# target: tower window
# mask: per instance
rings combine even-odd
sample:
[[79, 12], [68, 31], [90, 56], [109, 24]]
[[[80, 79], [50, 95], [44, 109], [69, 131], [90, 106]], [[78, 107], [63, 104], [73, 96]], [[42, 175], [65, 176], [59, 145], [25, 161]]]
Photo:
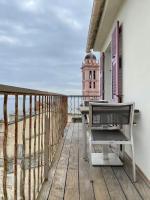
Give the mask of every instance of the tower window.
[[93, 79], [96, 79], [96, 71], [94, 69], [93, 74]]
[[92, 77], [92, 71], [89, 71], [89, 78], [91, 81]]
[[92, 83], [90, 81], [89, 83], [89, 88], [93, 87], [92, 86]]
[[95, 88], [95, 82], [93, 82], [93, 88]]

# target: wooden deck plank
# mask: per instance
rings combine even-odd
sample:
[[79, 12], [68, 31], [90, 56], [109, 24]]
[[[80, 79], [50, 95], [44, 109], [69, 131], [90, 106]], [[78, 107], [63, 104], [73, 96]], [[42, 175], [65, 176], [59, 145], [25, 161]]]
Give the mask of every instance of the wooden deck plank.
[[67, 137], [65, 141], [65, 142], [61, 155], [60, 160], [59, 160], [55, 175], [54, 176], [51, 190], [50, 191], [49, 198], [47, 199], [52, 200], [63, 200], [65, 187], [66, 178], [68, 165], [70, 153], [71, 142], [72, 140], [73, 126], [71, 126], [68, 132]]
[[125, 200], [126, 198], [122, 189], [120, 185], [113, 172], [111, 167], [102, 167], [102, 171], [105, 181], [107, 185], [107, 186], [111, 199], [116, 200]]
[[[90, 175], [91, 173], [90, 177], [93, 185], [94, 194], [95, 198], [95, 200], [109, 200], [111, 199], [110, 196], [106, 183], [104, 177], [102, 173], [102, 171], [101, 167], [95, 166], [93, 167], [92, 165], [90, 168]], [[92, 145], [92, 152], [95, 152], [95, 150]], [[88, 149], [88, 153], [90, 156], [89, 147]]]
[[89, 162], [85, 161], [84, 156], [84, 138], [82, 132], [82, 126], [83, 125], [79, 124], [79, 131], [78, 129], [79, 133], [79, 180], [80, 196], [80, 200], [95, 200], [93, 188], [92, 184], [90, 180], [90, 169]]
[[61, 141], [58, 149], [54, 158], [54, 160], [52, 164], [51, 169], [50, 169], [48, 177], [49, 177], [48, 181], [45, 181], [38, 196], [37, 200], [47, 200], [48, 198], [49, 193], [51, 188], [54, 175], [55, 174], [59, 159], [60, 159], [61, 154], [63, 147], [65, 143], [66, 138], [68, 133], [67, 133], [69, 129], [69, 128], [68, 126], [65, 130], [63, 139]]
[[118, 180], [125, 194], [127, 199], [129, 200], [133, 200], [133, 199], [137, 200], [141, 200], [142, 199], [140, 194], [138, 192], [134, 186], [125, 172], [123, 168], [124, 167], [113, 167], [113, 170], [116, 176], [116, 177]]
[[[111, 199], [118, 200], [125, 200], [126, 198], [124, 193], [117, 179], [114, 174], [113, 170], [112, 170], [111, 166], [107, 166], [105, 167], [101, 167], [102, 173], [104, 177], [105, 182], [107, 186], [107, 188], [109, 192]], [[100, 145], [94, 145], [94, 148], [95, 152], [100, 153], [102, 152], [102, 146]], [[108, 149], [109, 152], [111, 152], [111, 149]]]
[[64, 200], [79, 200], [79, 188], [78, 186], [79, 182], [78, 175], [79, 171], [78, 164], [78, 150], [79, 146], [78, 135], [78, 124], [74, 124], [74, 129], [72, 138], [72, 142], [70, 151], [69, 164], [67, 173], [67, 177], [65, 191]]
[[[107, 188], [106, 184], [104, 180], [104, 178], [101, 171], [101, 168], [97, 167], [92, 167], [92, 173], [93, 185], [95, 197], [96, 200], [109, 200], [111, 199]], [[94, 168], [96, 169], [93, 169]]]
[[[149, 200], [150, 198], [150, 187], [147, 183], [146, 184], [144, 180], [138, 172], [137, 175], [137, 182], [133, 183], [133, 184], [141, 195], [144, 200]], [[133, 182], [132, 179], [133, 181], [132, 175], [133, 177], [132, 172], [132, 167], [130, 163], [126, 162], [124, 166], [124, 168], [131, 181]]]
[[[77, 200], [107, 200], [112, 199], [117, 200], [121, 199], [133, 200], [137, 200], [141, 199], [148, 200], [150, 199], [150, 188], [144, 181], [140, 175], [138, 175], [138, 179], [136, 183], [133, 183], [132, 180], [131, 166], [126, 163], [124, 167], [90, 167], [89, 163], [83, 159], [84, 151], [84, 139], [82, 131], [82, 127], [81, 123], [77, 124], [71, 123], [68, 132], [64, 141], [60, 143], [60, 147], [56, 154], [55, 160], [49, 172], [49, 181], [45, 182], [38, 199], [39, 200]], [[101, 152], [101, 146], [95, 146], [94, 151], [97, 152]]]

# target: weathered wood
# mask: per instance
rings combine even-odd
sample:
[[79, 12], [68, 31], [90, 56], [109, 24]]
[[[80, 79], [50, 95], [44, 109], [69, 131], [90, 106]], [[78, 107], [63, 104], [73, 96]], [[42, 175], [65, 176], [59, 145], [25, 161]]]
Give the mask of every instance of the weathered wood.
[[137, 172], [137, 182], [133, 182], [132, 177], [132, 165], [128, 162], [126, 160], [125, 166], [124, 164], [124, 168], [127, 174], [135, 187], [141, 195], [144, 200], [149, 200], [150, 198], [150, 185], [149, 185], [146, 183], [145, 182], [143, 178], [144, 177], [140, 177], [142, 176]]
[[21, 170], [20, 185], [20, 198], [22, 198], [22, 200], [25, 200], [25, 145], [26, 147], [25, 137], [26, 121], [26, 95], [23, 95], [23, 123], [22, 138], [23, 147], [22, 152], [22, 156], [23, 156], [21, 164]]
[[68, 133], [68, 137], [66, 138], [65, 145], [64, 145], [60, 160], [59, 160], [56, 172], [54, 177], [52, 186], [48, 200], [63, 200], [64, 196], [65, 185], [67, 172], [68, 164], [69, 160], [70, 150], [72, 138], [72, 131], [73, 133], [72, 126]]
[[51, 97], [48, 97], [48, 109], [49, 123], [49, 145], [48, 143], [49, 147], [48, 145], [49, 151], [49, 165], [51, 165], [52, 158], [51, 153], [51, 106], [50, 108], [51, 102]]
[[[107, 166], [108, 167], [100, 167], [106, 184], [109, 194], [111, 199], [122, 200], [126, 199], [126, 198], [122, 189], [120, 186], [120, 185], [116, 177], [115, 176], [113, 171], [111, 167]], [[102, 152], [102, 145], [94, 145], [94, 150], [97, 154], [98, 153]], [[111, 149], [107, 148], [108, 151], [111, 152]]]
[[7, 151], [7, 147], [8, 131], [8, 116], [7, 109], [8, 95], [4, 95], [4, 102], [3, 107], [4, 111], [3, 109], [4, 117], [4, 132], [3, 147], [3, 161], [4, 159], [3, 163], [4, 161], [3, 168], [4, 168], [3, 171], [3, 191], [4, 199], [6, 200], [8, 199], [7, 188], [6, 189], [7, 183], [7, 172], [8, 162], [7, 158], [8, 159]]
[[94, 193], [95, 197], [96, 200], [107, 200], [111, 199], [110, 196], [106, 183], [103, 176], [102, 169], [99, 167], [91, 167], [91, 172], [90, 170], [91, 175], [91, 179], [93, 186]]
[[15, 95], [15, 136], [14, 151], [14, 200], [17, 200], [17, 189], [18, 191], [17, 183], [18, 179], [17, 178], [17, 173], [18, 169], [17, 167], [18, 151], [18, 95]]
[[52, 162], [54, 148], [53, 145], [54, 144], [53, 137], [53, 105], [52, 107], [53, 101], [53, 97], [50, 97], [50, 103], [51, 101], [50, 105], [50, 109], [51, 119], [51, 124], [50, 122], [51, 126], [51, 149], [50, 147], [51, 153], [51, 160]]
[[58, 150], [55, 155], [52, 165], [49, 172], [49, 176], [48, 174], [49, 178], [48, 181], [44, 182], [43, 186], [41, 190], [37, 199], [38, 200], [45, 200], [45, 199], [47, 200], [49, 194], [53, 181], [53, 180], [57, 167], [59, 161], [63, 148], [64, 145], [67, 137], [67, 131], [68, 131], [66, 128], [65, 133], [65, 137], [61, 140]]
[[[102, 168], [100, 167], [95, 167], [91, 166], [90, 169], [90, 177], [89, 177], [93, 186], [94, 194], [96, 200], [107, 200], [111, 199], [110, 196], [105, 180], [102, 172]], [[95, 150], [92, 145], [91, 149], [93, 153]], [[87, 149], [88, 155], [90, 155], [89, 148]], [[98, 150], [101, 151], [101, 149]]]
[[125, 193], [127, 199], [130, 200], [137, 199], [135, 200], [140, 200], [142, 199], [141, 196], [132, 183], [122, 167], [113, 167], [113, 170], [124, 192], [124, 195]]
[[44, 95], [51, 96], [51, 95], [58, 96], [64, 96], [63, 94], [53, 93], [45, 91], [36, 90], [25, 88], [11, 86], [2, 84], [0, 84], [0, 94], [5, 94], [14, 95], [18, 94], [19, 95], [39, 95], [43, 96], [41, 95], [46, 96]]
[[70, 151], [69, 164], [67, 173], [67, 177], [65, 189], [65, 193], [64, 200], [79, 200], [79, 175], [78, 177], [79, 171], [79, 154], [79, 149], [78, 132], [78, 126], [76, 125], [74, 125], [73, 135], [72, 138], [72, 142]]
[[40, 182], [40, 138], [41, 128], [40, 124], [41, 120], [41, 112], [40, 114], [41, 110], [41, 96], [39, 96], [39, 104], [38, 113], [39, 111], [38, 116], [38, 181], [37, 185], [38, 185], [37, 189], [39, 192]]
[[[70, 124], [70, 127], [63, 146], [61, 142], [61, 150], [55, 154], [55, 160], [49, 172], [49, 181], [45, 182], [43, 187], [40, 193], [40, 198], [37, 200], [63, 200], [61, 199], [68, 200], [76, 199], [85, 200], [95, 200], [124, 199], [132, 200], [144, 199], [149, 200], [148, 189], [141, 188], [136, 186], [137, 183], [133, 184], [127, 175], [122, 167], [90, 167], [89, 163], [84, 160], [83, 157], [84, 150], [83, 145], [83, 139], [82, 128], [81, 124]], [[101, 152], [101, 146], [96, 146], [96, 152]], [[142, 196], [144, 192], [146, 192], [145, 196]], [[74, 130], [72, 129], [74, 125]], [[79, 138], [77, 137], [79, 133]]]
[[[34, 115], [35, 113], [34, 122], [34, 164], [36, 167], [36, 141], [37, 133], [36, 129], [37, 123], [37, 108], [36, 110], [37, 106], [37, 98], [35, 95], [34, 100]], [[33, 200], [35, 200], [36, 196], [36, 169], [34, 166], [33, 175]]]
[[122, 188], [121, 188], [119, 183], [113, 172], [111, 167], [102, 167], [102, 172], [107, 186], [111, 199], [118, 200], [125, 200], [126, 198], [123, 191], [122, 192]]
[[28, 196], [29, 200], [31, 200], [31, 142], [32, 128], [32, 95], [30, 95], [29, 102], [29, 116], [30, 114], [29, 123], [29, 170], [28, 185]]
[[46, 182], [48, 179], [49, 162], [49, 151], [48, 147], [49, 141], [49, 120], [48, 116], [45, 116], [45, 127], [44, 142], [44, 178]]
[[41, 116], [42, 114], [41, 119], [41, 145], [40, 143], [41, 147], [41, 164], [40, 162], [41, 168], [41, 175], [40, 180], [42, 185], [43, 177], [44, 177], [43, 174], [43, 159], [44, 161], [43, 157], [44, 147], [43, 149], [43, 144], [44, 140], [43, 142], [44, 130], [44, 120], [43, 122], [44, 118], [44, 105], [45, 101], [44, 103], [44, 98], [42, 95], [42, 109], [41, 112], [42, 112]]
[[95, 200], [93, 189], [92, 182], [91, 184], [90, 177], [90, 167], [89, 162], [85, 161], [84, 156], [84, 137], [82, 133], [82, 126], [80, 123], [78, 127], [79, 129], [78, 128], [79, 136], [79, 182], [80, 196], [80, 200]]

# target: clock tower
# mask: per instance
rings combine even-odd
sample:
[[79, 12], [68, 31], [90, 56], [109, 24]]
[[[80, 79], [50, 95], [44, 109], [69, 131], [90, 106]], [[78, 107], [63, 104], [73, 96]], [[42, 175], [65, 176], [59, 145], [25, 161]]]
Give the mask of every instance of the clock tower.
[[83, 96], [100, 96], [100, 65], [96, 58], [96, 56], [92, 53], [88, 53], [85, 57], [81, 67], [82, 71], [82, 92]]

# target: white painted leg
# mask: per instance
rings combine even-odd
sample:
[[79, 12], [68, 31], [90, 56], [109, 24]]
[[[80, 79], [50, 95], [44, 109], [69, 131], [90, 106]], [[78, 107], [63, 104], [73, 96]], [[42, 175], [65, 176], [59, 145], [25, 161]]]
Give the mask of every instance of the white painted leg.
[[108, 160], [109, 159], [108, 156], [108, 145], [104, 145], [102, 146], [103, 148], [103, 156], [104, 160]]
[[82, 114], [82, 129], [84, 137], [84, 159], [87, 160], [88, 160], [87, 149], [87, 139], [86, 126], [86, 121], [85, 116], [86, 115]]
[[133, 177], [133, 181], [136, 182], [136, 171], [135, 158], [134, 146], [133, 142], [131, 145], [132, 157], [132, 163]]

